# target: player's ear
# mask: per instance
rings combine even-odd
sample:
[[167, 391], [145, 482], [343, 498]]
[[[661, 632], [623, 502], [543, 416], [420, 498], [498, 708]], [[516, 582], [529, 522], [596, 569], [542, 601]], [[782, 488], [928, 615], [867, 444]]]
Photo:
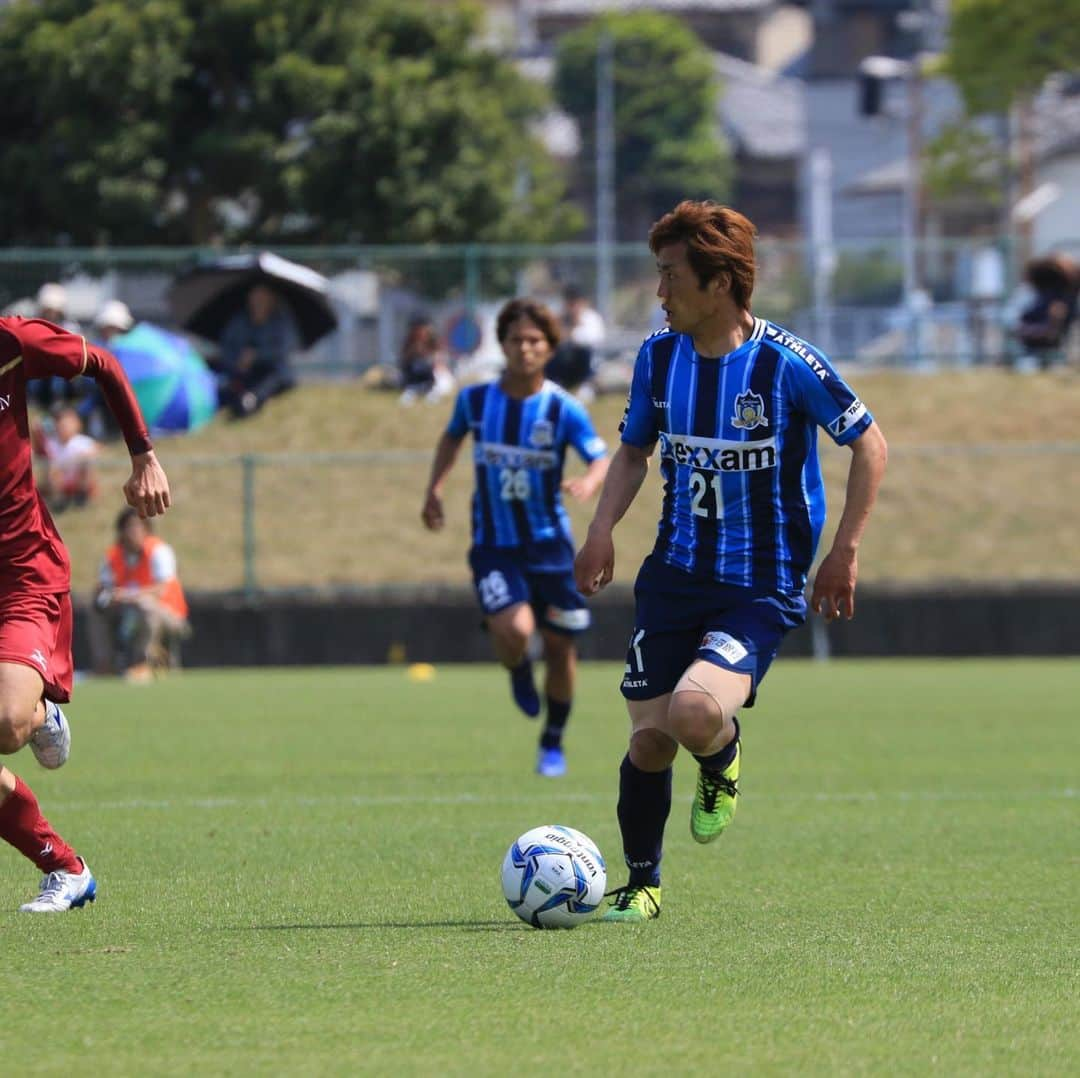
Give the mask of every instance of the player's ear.
[[721, 271], [712, 277], [709, 283], [709, 287], [713, 294], [718, 296], [730, 292], [732, 279], [731, 274], [727, 271]]

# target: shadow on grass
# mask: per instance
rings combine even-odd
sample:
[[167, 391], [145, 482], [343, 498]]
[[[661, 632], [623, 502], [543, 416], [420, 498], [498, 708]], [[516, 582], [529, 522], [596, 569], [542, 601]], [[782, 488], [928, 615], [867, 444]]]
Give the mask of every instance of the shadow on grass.
[[220, 929], [225, 932], [318, 931], [347, 930], [442, 928], [461, 928], [468, 931], [513, 931], [530, 930], [530, 927], [522, 922], [504, 921], [431, 921], [418, 920], [414, 921], [380, 922], [306, 923], [293, 923], [240, 926]]

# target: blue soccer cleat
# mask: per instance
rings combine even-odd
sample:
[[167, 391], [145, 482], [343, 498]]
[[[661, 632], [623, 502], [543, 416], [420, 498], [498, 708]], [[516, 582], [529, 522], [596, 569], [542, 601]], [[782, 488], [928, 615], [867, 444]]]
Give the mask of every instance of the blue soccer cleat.
[[563, 777], [567, 771], [565, 755], [561, 747], [554, 748], [541, 748], [539, 751], [536, 769], [537, 774], [546, 777]]

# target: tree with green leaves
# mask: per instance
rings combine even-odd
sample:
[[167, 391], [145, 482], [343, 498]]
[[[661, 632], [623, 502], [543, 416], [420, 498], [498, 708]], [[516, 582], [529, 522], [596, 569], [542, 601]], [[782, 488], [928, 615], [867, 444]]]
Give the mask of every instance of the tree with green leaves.
[[606, 15], [563, 37], [558, 45], [555, 82], [556, 101], [578, 122], [583, 146], [580, 161], [588, 187], [592, 188], [596, 145], [597, 57], [603, 35], [608, 35], [614, 48], [615, 168], [618, 199], [643, 204], [652, 215], [660, 214], [681, 198], [725, 198], [732, 179], [732, 161], [717, 127], [718, 81], [711, 56], [701, 40], [679, 19], [658, 13], [641, 12]]
[[932, 199], [945, 201], [961, 199], [999, 208], [1004, 198], [1004, 178], [1008, 165], [1004, 150], [997, 140], [969, 119], [962, 119], [945, 124], [924, 148], [923, 181], [926, 194]]
[[171, 243], [306, 241], [398, 242], [539, 241], [564, 238], [578, 221], [564, 202], [558, 171], [529, 129], [545, 105], [543, 93], [500, 58], [477, 45], [480, 14], [469, 5], [431, 5], [415, 0], [241, 0], [19, 0], [0, 13], [0, 95], [5, 102], [0, 167], [6, 179], [0, 206], [0, 241], [8, 243]]
[[943, 69], [958, 85], [969, 113], [973, 115], [1004, 112], [1021, 99], [1032, 97], [1051, 73], [1075, 71], [1080, 61], [1080, 2], [1075, 0], [972, 0], [953, 0], [951, 7], [949, 43]]
[[1024, 0], [954, 0], [951, 6], [949, 44], [934, 70], [953, 79], [961, 93], [967, 116], [944, 127], [927, 146], [925, 180], [928, 193], [934, 198], [979, 202], [995, 208], [1003, 201], [1009, 166], [1008, 150], [980, 124], [980, 117], [1003, 116], [1018, 106], [1025, 115], [1032, 99], [1051, 74], [1076, 70], [1080, 54], [1080, 0]]

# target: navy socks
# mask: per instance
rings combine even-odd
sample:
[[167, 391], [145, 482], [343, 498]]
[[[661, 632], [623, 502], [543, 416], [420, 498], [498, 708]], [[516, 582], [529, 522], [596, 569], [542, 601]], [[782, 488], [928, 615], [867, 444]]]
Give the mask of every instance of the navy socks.
[[733, 722], [735, 726], [735, 735], [728, 745], [710, 756], [693, 755], [703, 769], [714, 771], [724, 771], [734, 760], [739, 741], [740, 731], [738, 720], [733, 718]]
[[572, 707], [572, 701], [558, 701], [549, 696], [546, 698], [547, 708], [547, 717], [540, 741], [541, 748], [548, 749], [561, 747], [562, 736]]
[[540, 700], [535, 687], [532, 664], [528, 658], [524, 658], [518, 666], [510, 670], [510, 675], [513, 698], [518, 707], [524, 712], [527, 717], [534, 718], [540, 714]]
[[657, 772], [647, 772], [635, 767], [628, 755], [623, 759], [620, 769], [620, 789], [617, 809], [626, 862], [630, 871], [630, 886], [659, 886], [663, 834], [672, 799], [672, 768]]

